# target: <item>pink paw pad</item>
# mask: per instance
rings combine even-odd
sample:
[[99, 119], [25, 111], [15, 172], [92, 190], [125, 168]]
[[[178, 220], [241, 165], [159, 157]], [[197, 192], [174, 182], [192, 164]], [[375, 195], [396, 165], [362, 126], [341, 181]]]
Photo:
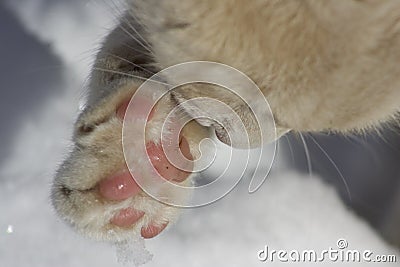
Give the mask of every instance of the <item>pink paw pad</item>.
[[[122, 171], [118, 172], [99, 182], [99, 193], [104, 199], [112, 201], [121, 201], [135, 196], [141, 192], [141, 189], [132, 176], [126, 167]], [[192, 169], [192, 165], [186, 167], [186, 171], [178, 169], [174, 165], [170, 163], [161, 145], [157, 145], [153, 142], [149, 142], [146, 146], [147, 153], [154, 168], [164, 179], [175, 182], [182, 182], [186, 180], [190, 174], [188, 170]], [[145, 214], [143, 211], [137, 210], [133, 208], [130, 208], [119, 210], [110, 221], [110, 223], [116, 226], [126, 228], [130, 227], [140, 220]], [[145, 238], [153, 238], [162, 232], [168, 224], [168, 222], [160, 226], [153, 223], [141, 229], [141, 235]], [[179, 146], [181, 152], [186, 159], [192, 160], [193, 158], [190, 152], [189, 144], [185, 138], [181, 136]], [[125, 116], [129, 102], [130, 101], [125, 101], [116, 109], [116, 116], [122, 120]], [[135, 112], [135, 116], [144, 116], [143, 112], [136, 110]], [[149, 117], [149, 121], [153, 116], [153, 110]]]
[[111, 220], [110, 222], [115, 225], [121, 227], [129, 227], [135, 223], [144, 216], [144, 212], [136, 210], [132, 208], [128, 208], [126, 209], [120, 210]]
[[[153, 166], [160, 175], [165, 179], [169, 181], [178, 182], [182, 182], [186, 180], [190, 174], [189, 172], [180, 169], [173, 165], [166, 156], [164, 151], [161, 145], [157, 145], [152, 142], [147, 144], [147, 153]], [[190, 153], [189, 145], [186, 139], [182, 136], [180, 143], [180, 149], [184, 157], [189, 160], [194, 159]], [[186, 166], [186, 170], [193, 168], [192, 164], [191, 166]]]
[[[131, 100], [127, 100], [120, 104], [116, 111], [116, 117], [123, 121], [126, 115], [130, 101]], [[135, 108], [130, 110], [129, 116], [135, 117], [138, 118], [145, 118], [147, 114], [147, 109], [143, 108], [142, 109], [137, 107]], [[154, 109], [152, 109], [148, 117], [148, 121], [152, 119], [154, 115]], [[148, 106], [149, 104], [149, 103], [147, 99], [140, 99], [140, 101], [145, 101]], [[133, 113], [130, 112], [135, 112]]]
[[102, 197], [108, 200], [115, 201], [121, 201], [136, 195], [142, 190], [140, 188], [133, 178], [127, 168], [122, 171], [103, 180], [99, 184], [99, 192]]
[[158, 226], [150, 224], [150, 225], [141, 229], [141, 236], [146, 239], [149, 239], [154, 237], [161, 233], [166, 227], [167, 227], [168, 223], [165, 223], [164, 225]]

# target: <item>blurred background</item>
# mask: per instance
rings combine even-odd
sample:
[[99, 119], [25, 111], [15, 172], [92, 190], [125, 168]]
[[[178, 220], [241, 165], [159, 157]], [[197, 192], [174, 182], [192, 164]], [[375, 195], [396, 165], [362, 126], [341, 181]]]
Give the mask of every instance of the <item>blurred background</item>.
[[[364, 136], [345, 136], [329, 134], [315, 134], [304, 137], [305, 145], [301, 139], [293, 135], [288, 135], [285, 151], [294, 168], [304, 173], [310, 173], [309, 165], [312, 171], [337, 189], [342, 200], [373, 226], [389, 241], [400, 247], [400, 134], [400, 129], [392, 126], [387, 128], [379, 134], [368, 134]], [[305, 144], [309, 153], [309, 159], [306, 155]]]
[[[96, 50], [102, 38], [115, 23], [115, 17], [118, 13], [108, 1], [16, 0], [3, 0], [0, 4], [0, 31], [2, 35], [0, 46], [0, 84], [1, 88], [0, 111], [1, 130], [0, 135], [0, 266], [86, 266], [91, 263], [100, 266], [119, 266], [109, 245], [83, 239], [58, 220], [49, 203], [49, 190], [52, 177], [57, 166], [68, 151], [72, 124], [82, 104], [86, 78]], [[240, 187], [222, 201], [211, 207], [186, 211], [178, 224], [166, 234], [148, 243], [149, 250], [156, 256], [149, 266], [202, 266], [206, 264], [214, 266], [258, 266], [256, 254], [267, 243], [279, 248], [326, 248], [333, 245], [338, 238], [348, 236], [350, 244], [397, 253], [400, 245], [400, 132], [396, 126], [381, 131], [380, 135], [344, 136], [328, 134], [304, 135], [304, 139], [292, 133], [280, 141], [277, 161], [271, 175], [260, 191], [253, 195], [246, 195], [246, 186]]]

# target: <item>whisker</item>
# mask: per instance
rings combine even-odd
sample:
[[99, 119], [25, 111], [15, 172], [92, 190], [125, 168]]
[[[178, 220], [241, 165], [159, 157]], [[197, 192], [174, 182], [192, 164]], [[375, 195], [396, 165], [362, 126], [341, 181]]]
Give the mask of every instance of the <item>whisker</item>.
[[129, 60], [114, 54], [110, 53], [107, 52], [108, 55], [116, 58], [120, 59], [120, 60], [130, 64], [133, 66], [137, 67], [143, 70], [144, 71], [145, 71], [151, 75], [154, 75], [158, 76], [157, 74], [145, 68], [144, 67]]
[[151, 54], [153, 54], [153, 53], [150, 48], [146, 46], [142, 43], [131, 33], [121, 24], [119, 24], [118, 27], [122, 30], [130, 37], [137, 42], [145, 49]]
[[[101, 2], [107, 7], [109, 12], [113, 19], [113, 23], [116, 25], [120, 22], [120, 18], [123, 14], [123, 12], [118, 8], [117, 7], [117, 3], [116, 5], [115, 1], [111, 0], [112, 3], [113, 1], [114, 7], [109, 4], [110, 0], [109, 1], [103, 0], [92, 0], [91, 2], [98, 5], [98, 6], [102, 7], [100, 3], [98, 2]], [[126, 5], [125, 2], [124, 5]]]
[[[128, 24], [129, 28], [133, 30], [142, 41], [150, 48], [151, 48], [151, 46], [147, 41], [136, 29], [128, 19], [125, 19], [126, 23]], [[129, 16], [131, 16], [139, 25], [140, 23], [140, 22], [132, 12], [128, 12]]]
[[309, 136], [312, 140], [323, 153], [326, 157], [331, 163], [334, 167], [335, 169], [338, 173], [345, 186], [348, 196], [350, 201], [352, 201], [352, 197], [351, 194], [350, 189], [346, 180], [344, 176], [340, 170], [337, 165], [329, 155], [321, 146], [316, 140], [313, 136], [309, 135]]
[[[123, 46], [133, 51], [138, 53], [139, 54], [145, 55], [150, 57], [153, 56], [153, 53], [150, 53], [146, 51], [140, 50], [137, 48], [130, 45], [126, 43], [121, 43], [121, 46]], [[146, 64], [141, 64], [144, 65]]]
[[353, 144], [359, 146], [360, 146], [364, 149], [367, 150], [368, 154], [372, 158], [374, 162], [379, 162], [380, 160], [377, 153], [375, 153], [375, 150], [371, 143], [361, 137], [360, 137], [356, 135], [351, 135], [353, 136], [349, 136], [349, 140], [353, 141]]
[[357, 136], [353, 133], [349, 133], [349, 134], [344, 135], [345, 140], [347, 140], [353, 144], [356, 145], [364, 145], [362, 146], [369, 144], [365, 141], [367, 140], [362, 139], [361, 137]]
[[309, 175], [312, 176], [312, 166], [311, 159], [308, 147], [305, 139], [301, 132], [299, 132], [300, 137], [302, 142], [305, 149], [305, 153], [307, 161], [308, 171], [309, 171]]
[[147, 78], [136, 75], [131, 74], [122, 72], [120, 71], [106, 69], [97, 67], [93, 67], [93, 70], [101, 71], [110, 73], [117, 74], [128, 77], [136, 78], [145, 81], [150, 81], [156, 83], [157, 83], [168, 86], [170, 86], [169, 87], [173, 85], [170, 85], [170, 84], [155, 80], [151, 79], [152, 78]]
[[111, 11], [115, 11], [110, 14], [115, 18], [118, 25], [117, 27], [119, 28], [139, 44], [145, 49], [152, 54], [151, 47], [152, 46], [147, 46], [145, 45], [137, 38], [120, 23], [122, 19], [124, 23], [128, 25], [131, 29], [135, 31], [135, 33], [139, 35], [142, 40], [143, 40], [143, 37], [138, 34], [137, 30], [135, 29], [131, 26], [129, 26], [129, 22], [127, 21], [125, 17], [126, 11], [121, 10], [114, 0], [108, 1], [102, 0], [102, 1]]
[[[123, 15], [121, 15], [121, 18], [126, 25], [132, 30], [136, 33], [136, 35], [145, 43], [142, 43], [139, 39], [135, 38], [135, 42], [136, 40], [142, 47], [150, 49], [147, 51], [151, 52], [151, 46], [136, 29], [128, 19]], [[121, 14], [123, 14], [126, 12], [121, 11], [115, 3], [116, 2], [112, 1], [111, 2], [116, 10]], [[129, 14], [139, 25], [140, 23], [136, 18], [133, 13], [128, 10], [127, 12], [128, 16]]]
[[[126, 12], [122, 10], [118, 7], [117, 1], [113, 0], [107, 0], [109, 1], [104, 0], [103, 1], [110, 9], [115, 11], [117, 14], [119, 19], [120, 19], [119, 17], [123, 15]], [[125, 2], [123, 2], [124, 8], [127, 9], [127, 3]]]
[[284, 137], [288, 145], [290, 151], [292, 163], [294, 164], [295, 161], [293, 149], [289, 139], [285, 134]]
[[386, 145], [395, 151], [399, 152], [399, 149], [392, 144], [382, 132], [378, 137], [378, 139], [382, 140], [384, 143]]

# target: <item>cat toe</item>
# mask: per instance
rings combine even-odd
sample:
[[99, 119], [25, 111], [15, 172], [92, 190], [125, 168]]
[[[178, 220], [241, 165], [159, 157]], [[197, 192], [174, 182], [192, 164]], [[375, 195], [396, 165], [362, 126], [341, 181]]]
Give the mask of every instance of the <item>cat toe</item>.
[[99, 182], [99, 192], [101, 196], [107, 200], [116, 201], [121, 201], [137, 195], [141, 190], [140, 188], [131, 175], [128, 169], [124, 169], [116, 174], [109, 177]]
[[146, 239], [149, 239], [154, 237], [158, 235], [167, 227], [168, 223], [165, 223], [160, 226], [153, 224], [147, 225], [149, 226], [142, 227], [141, 232], [141, 236]]
[[133, 208], [128, 208], [120, 210], [111, 220], [110, 223], [116, 226], [127, 228], [131, 226], [141, 219], [144, 215], [145, 213], [142, 211], [137, 210]]

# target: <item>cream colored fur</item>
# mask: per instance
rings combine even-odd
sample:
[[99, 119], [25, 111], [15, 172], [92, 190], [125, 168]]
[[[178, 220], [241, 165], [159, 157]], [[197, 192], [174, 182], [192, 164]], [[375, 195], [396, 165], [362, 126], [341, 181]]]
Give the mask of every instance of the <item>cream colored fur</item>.
[[[131, 26], [139, 26], [141, 35], [150, 45], [151, 53], [143, 48], [142, 53], [152, 59], [151, 66], [156, 70], [187, 61], [203, 60], [220, 62], [234, 67], [248, 75], [260, 88], [269, 102], [280, 134], [290, 131], [335, 131], [344, 132], [368, 129], [392, 120], [400, 106], [400, 1], [396, 0], [327, 0], [323, 1], [315, 0], [216, 0], [128, 0], [129, 12], [121, 21], [129, 20]], [[114, 31], [108, 38], [99, 54], [91, 80], [88, 107], [79, 118], [75, 138], [76, 147], [60, 169], [55, 181], [53, 193], [54, 204], [59, 214], [82, 232], [96, 238], [105, 239], [125, 238], [150, 221], [155, 221], [161, 225], [165, 221], [175, 221], [177, 210], [159, 203], [144, 194], [120, 203], [106, 203], [97, 197], [94, 187], [100, 180], [121, 168], [124, 163], [121, 146], [121, 123], [114, 115], [117, 105], [132, 94], [140, 84], [137, 79], [133, 82], [123, 75], [117, 75], [116, 72], [134, 73], [125, 62], [109, 55], [114, 53], [132, 62], [140, 62], [128, 52], [129, 48], [121, 48]], [[117, 208], [132, 206], [146, 212], [145, 219], [131, 229], [123, 230], [107, 223]], [[201, 139], [209, 132], [194, 122], [185, 129], [193, 154]], [[191, 90], [177, 90], [173, 98], [179, 102], [198, 96], [205, 92], [205, 88], [193, 86]], [[214, 93], [213, 97], [227, 99], [239, 106], [236, 110], [245, 114], [247, 108], [222, 91]], [[160, 110], [170, 109], [174, 103], [168, 101]], [[68, 199], [62, 192], [66, 188], [72, 192]], [[188, 107], [187, 112], [194, 116], [199, 115]], [[158, 121], [149, 127], [159, 129]], [[125, 42], [132, 37], [127, 34]]]

